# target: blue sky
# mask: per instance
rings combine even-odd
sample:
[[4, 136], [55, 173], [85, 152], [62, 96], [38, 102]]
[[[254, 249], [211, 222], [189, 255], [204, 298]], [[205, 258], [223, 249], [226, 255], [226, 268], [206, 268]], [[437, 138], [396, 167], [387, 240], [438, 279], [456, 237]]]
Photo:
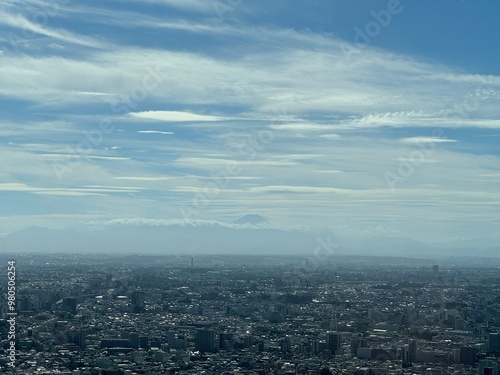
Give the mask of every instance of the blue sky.
[[0, 236], [33, 225], [55, 228], [76, 227], [133, 218], [149, 222], [208, 220], [230, 222], [247, 213], [261, 214], [277, 227], [331, 228], [336, 234], [397, 236], [429, 242], [443, 242], [472, 238], [492, 246], [500, 240], [500, 180], [499, 127], [500, 76], [497, 16], [500, 5], [494, 2], [452, 1], [335, 1], [163, 0], [119, 1], [19, 0], [0, 3], [0, 206]]

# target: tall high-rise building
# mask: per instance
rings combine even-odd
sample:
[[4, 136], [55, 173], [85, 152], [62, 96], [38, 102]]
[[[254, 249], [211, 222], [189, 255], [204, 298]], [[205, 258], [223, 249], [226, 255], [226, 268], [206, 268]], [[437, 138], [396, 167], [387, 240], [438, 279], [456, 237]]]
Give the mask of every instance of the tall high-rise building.
[[31, 311], [32, 309], [32, 303], [29, 297], [23, 297], [19, 299], [18, 300], [18, 309], [21, 311]]
[[409, 359], [411, 363], [416, 362], [417, 356], [417, 341], [413, 339], [412, 338], [409, 342]]
[[472, 347], [461, 347], [460, 350], [460, 362], [461, 364], [472, 365], [477, 362], [477, 349]]
[[333, 355], [341, 346], [341, 337], [339, 333], [335, 332], [330, 332], [328, 335], [328, 342], [327, 340], [328, 349]]
[[366, 339], [363, 338], [362, 335], [358, 335], [351, 338], [351, 354], [355, 356], [357, 355], [357, 352], [358, 348], [366, 347], [367, 345]]
[[167, 343], [170, 349], [171, 348], [175, 348], [175, 344], [176, 336], [175, 332], [171, 331], [168, 331], [167, 334]]
[[315, 339], [314, 339], [310, 341], [311, 350], [311, 353], [317, 354], [320, 350], [319, 345], [319, 340]]
[[220, 333], [219, 336], [219, 340], [218, 345], [219, 343], [219, 349], [230, 350], [233, 348], [233, 334], [231, 333]]
[[201, 352], [215, 352], [215, 333], [213, 330], [201, 329], [197, 329], [195, 337], [195, 349]]
[[498, 375], [500, 372], [500, 363], [498, 359], [496, 358], [487, 358], [479, 361], [478, 372], [479, 375]]
[[139, 334], [137, 333], [130, 333], [129, 335], [130, 347], [136, 349], [140, 348], [139, 347]]
[[179, 334], [176, 339], [174, 348], [178, 350], [186, 350], [187, 348], [187, 336], [185, 335]]
[[500, 351], [500, 334], [498, 333], [490, 333], [488, 337], [488, 348], [490, 352], [493, 352]]
[[64, 297], [62, 301], [62, 310], [70, 312], [74, 314], [76, 313], [77, 302], [76, 298], [70, 297]]
[[247, 335], [244, 337], [244, 341], [243, 344], [245, 348], [251, 348], [253, 344], [253, 337], [251, 335]]
[[281, 341], [280, 347], [281, 345], [281, 350], [283, 353], [287, 353], [291, 351], [291, 338], [288, 336]]
[[78, 344], [80, 348], [85, 349], [86, 347], [86, 331], [82, 328], [81, 327], [78, 333], [77, 340], [78, 338]]
[[139, 339], [139, 347], [145, 349], [149, 349], [149, 340], [148, 336], [140, 336]]
[[137, 290], [131, 293], [131, 301], [133, 305], [140, 305], [140, 306], [144, 305], [145, 301], [145, 292], [141, 290]]
[[[86, 334], [85, 329], [81, 328], [79, 329], [72, 329], [67, 331], [67, 334], [68, 342], [78, 345], [80, 348], [85, 349], [86, 347]], [[29, 337], [29, 333], [28, 331], [28, 335]]]

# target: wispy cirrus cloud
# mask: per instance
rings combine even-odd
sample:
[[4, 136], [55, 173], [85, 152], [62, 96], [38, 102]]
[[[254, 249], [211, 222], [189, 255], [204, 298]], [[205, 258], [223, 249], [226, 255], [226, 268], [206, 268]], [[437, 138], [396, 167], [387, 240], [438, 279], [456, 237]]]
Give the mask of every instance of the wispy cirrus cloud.
[[0, 183], [0, 191], [23, 192], [29, 192], [34, 194], [49, 195], [74, 196], [84, 196], [105, 195], [108, 193], [130, 193], [139, 192], [142, 188], [118, 187], [103, 187], [99, 186], [95, 187], [68, 188], [48, 187], [38, 187], [20, 183]]
[[167, 131], [148, 130], [140, 130], [142, 131], [137, 131], [138, 134], [156, 134], [167, 135], [171, 135], [175, 133]]
[[[0, 12], [0, 25], [6, 25], [18, 30], [21, 31], [33, 33], [71, 44], [95, 48], [104, 48], [110, 45], [105, 42], [91, 37], [76, 34], [63, 29], [59, 29], [43, 26], [39, 23], [32, 22], [27, 18], [20, 14], [15, 14], [7, 12]], [[17, 39], [28, 39], [22, 35], [20, 36], [13, 34], [12, 33], [13, 42]], [[40, 13], [41, 16], [48, 17], [45, 13]]]
[[[139, 3], [149, 3], [158, 5], [162, 5], [182, 10], [195, 12], [199, 13], [210, 14], [214, 14], [216, 9], [215, 6], [218, 4], [211, 2], [200, 0], [144, 0]], [[119, 0], [117, 1], [123, 1]]]
[[400, 142], [413, 144], [424, 143], [444, 143], [457, 142], [457, 140], [450, 139], [446, 138], [432, 137], [409, 137], [405, 138], [402, 138]]
[[394, 112], [390, 113], [375, 113], [339, 121], [336, 128], [340, 130], [357, 129], [366, 129], [383, 127], [404, 128], [412, 127], [435, 128], [472, 128], [495, 129], [500, 128], [500, 120], [492, 118], [465, 117], [461, 117], [457, 114], [450, 116], [446, 114], [405, 112]]
[[151, 120], [161, 121], [168, 122], [205, 122], [220, 121], [226, 119], [223, 117], [208, 115], [197, 114], [189, 112], [175, 111], [146, 111], [144, 112], [131, 112], [127, 115], [133, 118]]

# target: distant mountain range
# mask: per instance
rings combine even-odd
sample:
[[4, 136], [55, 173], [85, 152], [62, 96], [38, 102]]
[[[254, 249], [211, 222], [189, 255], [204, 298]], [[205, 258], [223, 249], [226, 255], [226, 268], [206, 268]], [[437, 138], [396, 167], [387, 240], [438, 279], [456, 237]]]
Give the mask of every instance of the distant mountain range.
[[72, 229], [58, 230], [36, 227], [31, 227], [9, 234], [0, 241], [0, 251], [45, 252], [101, 252], [118, 253], [191, 254], [235, 254], [239, 253], [266, 254], [299, 254], [306, 253], [314, 248], [314, 236], [305, 233], [293, 232], [270, 228], [255, 228], [245, 225], [238, 226], [208, 225], [184, 225], [174, 224], [153, 226], [143, 225], [113, 225], [100, 230], [78, 231]]
[[153, 225], [146, 221], [120, 221], [102, 224], [98, 229], [78, 230], [74, 229], [56, 230], [38, 227], [32, 227], [11, 233], [0, 240], [0, 252], [50, 252], [164, 254], [215, 254], [292, 255], [315, 256], [321, 243], [328, 243], [333, 250], [329, 250], [329, 255], [366, 255], [429, 258], [458, 256], [483, 257], [500, 257], [500, 246], [476, 246], [460, 241], [444, 244], [430, 244], [396, 236], [371, 235], [359, 236], [335, 236], [327, 232], [273, 228], [271, 224], [260, 215], [251, 214], [241, 217], [230, 224], [211, 221], [161, 223]]

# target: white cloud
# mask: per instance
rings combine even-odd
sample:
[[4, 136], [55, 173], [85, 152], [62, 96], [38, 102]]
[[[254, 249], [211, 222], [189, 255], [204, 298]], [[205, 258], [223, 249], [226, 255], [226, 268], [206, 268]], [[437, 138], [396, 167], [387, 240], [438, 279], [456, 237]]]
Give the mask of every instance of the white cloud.
[[93, 187], [71, 188], [58, 188], [54, 187], [52, 188], [31, 186], [26, 184], [18, 183], [0, 183], [0, 191], [27, 192], [45, 195], [64, 195], [81, 196], [102, 195], [106, 195], [102, 193], [131, 193], [140, 192], [141, 188], [119, 187]]
[[137, 131], [138, 134], [155, 134], [170, 135], [175, 133], [168, 131], [163, 131], [147, 130], [143, 130], [141, 131]]
[[445, 113], [440, 114], [436, 113], [410, 112], [391, 112], [389, 113], [376, 113], [347, 120], [340, 121], [337, 125], [338, 128], [344, 130], [369, 128], [390, 127], [401, 128], [410, 127], [445, 128], [473, 128], [496, 129], [500, 129], [500, 120], [484, 118], [474, 118], [460, 117], [456, 114], [451, 116]]
[[450, 139], [446, 138], [432, 137], [409, 137], [401, 139], [401, 142], [406, 143], [416, 144], [423, 143], [450, 143], [457, 142], [457, 140]]
[[[54, 29], [40, 26], [40, 25], [30, 21], [20, 14], [13, 14], [6, 12], [0, 12], [0, 24], [7, 25], [19, 29], [35, 33], [46, 36], [69, 43], [88, 47], [103, 48], [107, 46], [107, 44], [96, 39], [81, 35], [77, 35], [67, 31], [59, 29]], [[19, 35], [13, 34], [12, 42], [17, 43], [29, 40], [23, 34]], [[50, 17], [45, 13], [39, 13], [43, 17]]]
[[138, 176], [118, 176], [116, 177], [112, 177], [115, 179], [122, 180], [141, 181], [159, 181], [170, 180], [176, 177], [169, 176], [169, 177], [164, 176], [160, 177], [156, 177]]
[[255, 166], [259, 165], [264, 166], [292, 166], [297, 163], [291, 161], [269, 160], [234, 160], [213, 158], [193, 157], [182, 157], [176, 160], [175, 159], [175, 164], [190, 167], [220, 167], [231, 166], [231, 168], [235, 168], [238, 166]]
[[65, 196], [79, 197], [90, 196], [105, 196], [105, 194], [98, 193], [94, 192], [86, 192], [70, 190], [36, 190], [32, 193], [39, 195]]
[[[31, 59], [21, 56], [1, 56], [2, 64], [12, 66], [8, 74], [0, 75], [3, 84], [0, 92], [6, 96], [31, 100], [48, 105], [62, 106], [84, 101], [102, 103], [102, 95], [82, 95], [77, 93], [104, 93], [109, 102], [128, 108], [122, 97], [128, 95], [143, 82], [148, 73], [148, 68], [155, 70], [162, 79], [158, 86], [146, 92], [149, 98], [185, 107], [235, 104], [262, 119], [283, 108], [289, 116], [314, 115], [324, 122], [335, 114], [337, 119], [326, 125], [308, 123], [272, 124], [275, 130], [307, 131], [341, 129], [380, 127], [430, 126], [499, 128], [498, 110], [490, 94], [478, 93], [479, 108], [463, 117], [452, 111], [455, 105], [460, 106], [466, 96], [475, 89], [469, 76], [467, 80], [454, 79], [447, 85], [443, 85], [439, 74], [453, 69], [419, 62], [381, 51], [364, 50], [351, 61], [346, 61], [338, 47], [339, 41], [317, 36], [314, 48], [306, 44], [296, 46], [297, 41], [314, 41], [314, 36], [290, 31], [279, 35], [283, 40], [283, 49], [262, 53], [258, 48], [261, 42], [255, 37], [249, 40], [248, 53], [228, 59], [221, 56], [210, 56], [194, 53], [127, 47], [120, 47], [95, 53], [80, 61], [65, 58], [47, 57]], [[133, 108], [129, 105], [129, 118], [173, 122], [214, 122], [241, 118], [233, 113], [217, 115], [202, 114], [185, 111], [150, 111], [130, 112]], [[221, 78], [244, 92], [220, 90]], [[499, 91], [500, 87], [495, 78], [483, 84], [491, 91]]]
[[41, 154], [42, 156], [46, 158], [57, 159], [66, 159], [70, 158], [77, 159], [82, 159], [86, 158], [89, 159], [110, 160], [116, 160], [114, 161], [123, 160], [130, 160], [130, 157], [108, 156], [91, 155], [78, 153], [72, 154], [51, 154], [47, 153], [45, 154]]
[[251, 191], [258, 192], [282, 192], [305, 193], [347, 193], [352, 194], [363, 193], [363, 191], [359, 191], [353, 190], [336, 188], [332, 187], [304, 186], [291, 186], [293, 185], [286, 186], [282, 185], [280, 186], [265, 186], [250, 188]]
[[128, 114], [131, 117], [135, 118], [153, 120], [169, 122], [191, 122], [220, 121], [225, 118], [216, 116], [195, 114], [190, 112], [170, 111], [146, 111], [144, 112], [132, 112]]
[[332, 127], [328, 125], [324, 125], [309, 123], [293, 123], [289, 124], [274, 124], [270, 125], [270, 128], [274, 130], [287, 131], [320, 131], [331, 130]]
[[271, 226], [267, 223], [251, 224], [239, 224], [227, 223], [215, 220], [189, 219], [172, 219], [168, 220], [164, 219], [153, 219], [137, 217], [131, 218], [122, 218], [109, 220], [95, 221], [84, 223], [83, 224], [93, 226], [119, 226], [123, 225], [130, 226], [171, 226], [194, 227], [222, 227], [236, 229], [246, 229], [253, 228], [258, 229]]
[[216, 14], [216, 6], [219, 5], [215, 2], [200, 0], [142, 0], [141, 2], [147, 2], [177, 8], [182, 10], [191, 11], [208, 14]]
[[105, 96], [109, 96], [112, 94], [101, 92], [87, 92], [83, 91], [77, 92], [79, 91], [74, 91], [70, 94], [74, 95], [87, 96], [96, 96], [101, 97]]

